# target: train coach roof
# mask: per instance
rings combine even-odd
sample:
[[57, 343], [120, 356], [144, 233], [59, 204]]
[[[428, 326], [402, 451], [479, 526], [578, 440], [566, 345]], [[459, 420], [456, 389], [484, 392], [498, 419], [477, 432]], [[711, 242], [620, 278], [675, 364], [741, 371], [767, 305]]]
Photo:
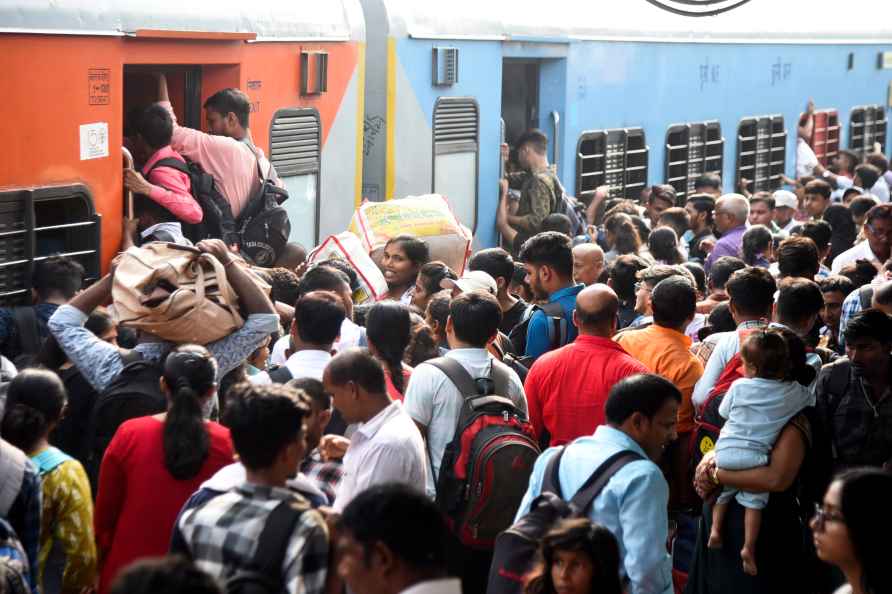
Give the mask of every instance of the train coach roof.
[[91, 35], [131, 35], [141, 31], [241, 34], [256, 37], [257, 41], [308, 40], [313, 41], [364, 40], [364, 25], [358, 0], [191, 0], [184, 2], [162, 0], [0, 0], [0, 33], [33, 33]]
[[[746, 43], [873, 43], [892, 42], [892, 26], [883, 19], [883, 3], [876, 0], [849, 0], [843, 3], [826, 0], [547, 0], [517, 0], [505, 1], [451, 0], [447, 3], [415, 0], [361, 0], [365, 3], [384, 4], [390, 24], [390, 35], [427, 39], [465, 39], [535, 41], [567, 41], [575, 39], [632, 41]], [[707, 13], [726, 10], [718, 14]]]

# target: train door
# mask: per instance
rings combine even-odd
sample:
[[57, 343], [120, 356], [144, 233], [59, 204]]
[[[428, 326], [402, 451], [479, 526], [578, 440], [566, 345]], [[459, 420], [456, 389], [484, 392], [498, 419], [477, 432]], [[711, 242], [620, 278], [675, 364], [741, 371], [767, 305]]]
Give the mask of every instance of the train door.
[[505, 127], [505, 141], [513, 148], [516, 141], [526, 130], [539, 127], [539, 95], [540, 65], [538, 61], [519, 59], [505, 59], [503, 62], [501, 112]]

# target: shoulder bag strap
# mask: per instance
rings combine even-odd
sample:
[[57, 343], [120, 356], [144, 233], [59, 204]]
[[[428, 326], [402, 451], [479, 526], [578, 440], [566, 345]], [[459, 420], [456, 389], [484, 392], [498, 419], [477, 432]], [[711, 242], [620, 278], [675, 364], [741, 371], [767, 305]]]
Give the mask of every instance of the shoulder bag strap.
[[580, 488], [570, 501], [571, 506], [580, 514], [585, 514], [595, 499], [614, 475], [627, 464], [633, 461], [642, 459], [641, 455], [630, 450], [623, 450], [611, 456], [599, 466]]
[[549, 302], [539, 307], [546, 316], [549, 342], [552, 349], [556, 348], [565, 344], [567, 337], [567, 330], [565, 321], [563, 308], [559, 302]]
[[19, 340], [20, 347], [23, 354], [36, 354], [40, 349], [39, 327], [35, 310], [33, 306], [26, 306], [13, 308], [13, 315]]
[[280, 502], [271, 512], [259, 537], [258, 545], [253, 557], [252, 562], [254, 569], [268, 576], [277, 578], [281, 575], [281, 571], [290, 539], [296, 524], [302, 514], [302, 510], [296, 509], [292, 504], [293, 500], [287, 499]]
[[147, 178], [158, 166], [174, 169], [188, 175], [192, 175], [187, 163], [178, 159], [171, 157], [159, 159], [146, 174]]
[[454, 359], [447, 357], [440, 357], [424, 362], [437, 368], [445, 374], [449, 380], [459, 390], [464, 400], [479, 395], [479, 391], [476, 384], [471, 376], [459, 362]]
[[508, 398], [508, 392], [511, 377], [510, 367], [494, 358], [492, 360], [491, 375], [494, 385], [494, 394]]
[[565, 450], [565, 446], [561, 446], [558, 450], [549, 460], [546, 466], [543, 476], [543, 480], [540, 493], [550, 492], [563, 499], [562, 491], [560, 486], [559, 475], [559, 471], [560, 461]]

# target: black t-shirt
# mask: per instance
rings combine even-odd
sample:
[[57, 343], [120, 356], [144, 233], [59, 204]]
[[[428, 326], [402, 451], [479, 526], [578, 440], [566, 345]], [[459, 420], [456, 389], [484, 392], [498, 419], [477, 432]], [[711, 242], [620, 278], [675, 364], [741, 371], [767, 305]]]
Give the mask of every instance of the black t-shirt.
[[500, 331], [507, 335], [509, 335], [512, 329], [521, 322], [524, 314], [529, 306], [530, 305], [523, 300], [519, 299], [508, 311], [503, 312], [502, 321], [499, 327]]

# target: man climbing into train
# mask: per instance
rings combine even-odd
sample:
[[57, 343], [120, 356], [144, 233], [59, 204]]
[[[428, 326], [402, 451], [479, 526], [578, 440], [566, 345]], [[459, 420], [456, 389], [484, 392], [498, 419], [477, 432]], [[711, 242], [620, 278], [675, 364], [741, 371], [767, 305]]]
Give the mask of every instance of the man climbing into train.
[[[525, 132], [516, 143], [517, 159], [523, 171], [507, 174], [501, 183], [501, 199], [499, 217], [500, 227], [506, 227], [502, 235], [515, 236], [512, 246], [519, 247], [527, 239], [540, 232], [543, 222], [548, 215], [555, 212], [563, 191], [556, 177], [550, 169], [547, 156], [548, 139], [544, 133], [536, 129]], [[508, 204], [508, 187], [521, 191], [516, 210]]]

